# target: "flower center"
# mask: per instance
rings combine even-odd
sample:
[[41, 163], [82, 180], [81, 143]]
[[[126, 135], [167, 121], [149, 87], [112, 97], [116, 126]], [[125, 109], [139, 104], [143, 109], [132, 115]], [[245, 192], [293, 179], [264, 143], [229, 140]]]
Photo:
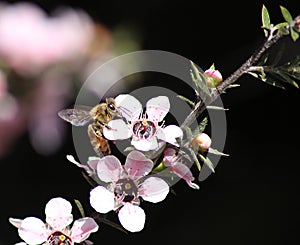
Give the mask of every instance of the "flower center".
[[135, 122], [133, 125], [133, 131], [134, 135], [138, 137], [140, 139], [148, 139], [152, 137], [156, 131], [156, 129], [155, 125], [152, 121], [146, 120], [142, 120]]
[[123, 178], [125, 179], [120, 179], [116, 182], [116, 186], [114, 190], [114, 193], [118, 200], [124, 202], [130, 202], [136, 198], [134, 197], [137, 197], [138, 188], [137, 187], [133, 180], [128, 178]]
[[47, 240], [46, 245], [73, 245], [71, 238], [65, 235], [61, 232], [60, 231], [56, 231], [50, 235]]

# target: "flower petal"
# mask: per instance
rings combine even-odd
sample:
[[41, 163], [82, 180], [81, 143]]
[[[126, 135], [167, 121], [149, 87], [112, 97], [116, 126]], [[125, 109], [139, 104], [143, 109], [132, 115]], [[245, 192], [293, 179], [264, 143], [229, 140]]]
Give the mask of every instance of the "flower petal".
[[149, 139], [143, 139], [133, 138], [131, 142], [131, 143], [137, 150], [146, 151], [153, 150], [158, 148], [158, 143], [156, 137], [152, 137]]
[[46, 228], [44, 222], [37, 218], [33, 217], [28, 217], [23, 220], [18, 230], [19, 235], [23, 241], [24, 240], [27, 244], [41, 244], [46, 241], [46, 240], [48, 236]]
[[164, 96], [157, 96], [159, 97], [155, 97], [149, 100], [146, 105], [146, 112], [148, 116], [148, 119], [154, 122], [161, 122], [169, 111], [170, 107], [170, 103], [168, 97]]
[[114, 209], [114, 194], [102, 186], [98, 186], [91, 190], [90, 195], [90, 203], [93, 208], [98, 212], [102, 213], [106, 213]]
[[192, 173], [189, 168], [185, 165], [179, 162], [176, 162], [175, 164], [171, 166], [171, 170], [179, 177], [184, 179], [188, 185], [194, 189], [199, 189], [199, 186], [196, 184], [192, 182], [195, 178], [193, 177]]
[[119, 210], [118, 217], [121, 224], [125, 229], [131, 232], [137, 232], [141, 231], [144, 227], [146, 217], [143, 209], [136, 205], [133, 205], [129, 203], [125, 203], [123, 207]]
[[46, 205], [45, 210], [46, 218], [46, 222], [54, 229], [61, 230], [63, 229], [70, 224], [73, 220], [72, 211], [72, 207], [70, 203], [66, 200], [62, 198], [58, 197], [56, 198], [52, 198]]
[[181, 138], [183, 137], [183, 133], [180, 127], [179, 127], [175, 125], [170, 125], [160, 130], [158, 130], [156, 136], [160, 139], [176, 146], [179, 146], [176, 140], [176, 138]]
[[83, 218], [82, 218], [75, 221], [71, 229], [71, 237], [74, 242], [79, 243], [87, 239], [92, 232], [96, 232], [97, 231], [99, 227], [97, 223], [96, 223], [94, 219], [87, 217]]
[[144, 154], [138, 151], [131, 151], [128, 155], [125, 163], [124, 168], [130, 177], [135, 177], [139, 178], [144, 176], [148, 174], [151, 171], [153, 167], [153, 163], [151, 159], [146, 158]]
[[122, 140], [130, 138], [132, 134], [132, 132], [129, 126], [121, 119], [115, 119], [117, 120], [113, 120], [108, 123], [109, 128], [104, 127], [103, 130], [103, 135], [109, 140]]
[[119, 160], [114, 156], [110, 155], [108, 156], [102, 157], [99, 161], [98, 165], [97, 166], [97, 172], [99, 179], [107, 183], [110, 182], [114, 182], [118, 180], [123, 169], [123, 168]]
[[149, 177], [142, 183], [139, 189], [139, 195], [145, 200], [154, 203], [160, 202], [160, 201], [164, 200], [169, 192], [169, 187], [167, 183], [163, 180], [157, 177]]
[[120, 94], [115, 98], [116, 104], [120, 111], [123, 117], [127, 119], [127, 120], [131, 122], [137, 120], [142, 112], [143, 108], [141, 103], [134, 97], [128, 94]]

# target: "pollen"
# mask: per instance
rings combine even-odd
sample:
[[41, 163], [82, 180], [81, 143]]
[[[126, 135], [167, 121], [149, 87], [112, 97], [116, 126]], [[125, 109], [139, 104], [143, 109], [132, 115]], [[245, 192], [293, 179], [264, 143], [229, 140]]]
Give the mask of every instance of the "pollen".
[[63, 235], [60, 235], [59, 238], [62, 242], [63, 241], [67, 238]]
[[142, 123], [143, 126], [147, 126], [148, 122], [145, 120], [143, 120]]
[[125, 190], [129, 190], [131, 188], [131, 184], [130, 183], [126, 183], [125, 186]]

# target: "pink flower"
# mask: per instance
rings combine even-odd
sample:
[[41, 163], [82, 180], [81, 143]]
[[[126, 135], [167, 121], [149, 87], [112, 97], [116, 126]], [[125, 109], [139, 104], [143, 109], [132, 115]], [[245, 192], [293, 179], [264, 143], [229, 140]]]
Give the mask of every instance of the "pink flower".
[[213, 69], [209, 68], [211, 69], [206, 70], [204, 73], [206, 77], [206, 82], [208, 86], [208, 87], [213, 88], [214, 88], [221, 82], [222, 82], [223, 79], [221, 73], [217, 70]]
[[56, 16], [50, 17], [41, 9], [36, 5], [23, 2], [14, 4], [0, 4], [0, 55], [8, 65], [20, 72], [37, 69], [41, 69], [56, 62], [68, 60], [72, 57], [76, 57], [85, 51], [92, 37], [92, 23], [90, 19], [85, 13], [77, 11], [71, 9], [59, 12]]
[[45, 209], [46, 219], [46, 223], [39, 219], [35, 217], [28, 217], [22, 220], [21, 219], [11, 218], [9, 219], [10, 223], [17, 227], [19, 235], [27, 244], [44, 244], [48, 245], [57, 244], [73, 245], [75, 243], [80, 243], [87, 239], [92, 232], [96, 232], [98, 230], [98, 226], [94, 219], [88, 217], [79, 219], [74, 222], [72, 227], [73, 228], [69, 229], [69, 225], [73, 222], [73, 217], [71, 213], [72, 207], [69, 202], [62, 198], [58, 197], [50, 200], [46, 205]]
[[140, 152], [133, 151], [128, 154], [124, 167], [122, 166], [119, 160], [114, 156], [106, 156], [100, 159], [97, 165], [97, 173], [100, 180], [108, 184], [107, 187], [99, 186], [95, 187], [90, 193], [90, 201], [91, 205], [97, 212], [106, 213], [112, 210], [118, 210], [118, 217], [123, 227], [129, 231], [133, 232], [137, 232], [143, 229], [146, 217], [143, 209], [139, 207], [140, 197], [149, 202], [156, 203], [165, 199], [169, 191], [169, 186], [165, 181], [157, 177], [151, 177], [141, 180], [141, 178], [149, 174], [153, 167], [153, 162], [147, 158]]
[[175, 150], [171, 148], [169, 148], [165, 150], [164, 155], [164, 160], [163, 158], [164, 164], [165, 166], [171, 168], [169, 169], [179, 177], [185, 180], [188, 185], [194, 189], [199, 189], [199, 186], [191, 181], [195, 180], [189, 168], [184, 164], [180, 162]]
[[171, 125], [164, 127], [163, 124], [159, 125], [169, 111], [170, 105], [168, 97], [162, 96], [155, 97], [149, 100], [146, 105], [146, 112], [144, 116], [142, 116], [143, 109], [141, 103], [134, 97], [128, 94], [121, 94], [115, 98], [118, 107], [122, 115], [128, 121], [128, 125], [122, 119], [113, 120], [109, 122], [110, 129], [104, 128], [103, 132], [105, 137], [110, 140], [117, 140], [126, 139], [132, 137], [131, 143], [137, 150], [146, 151], [157, 149], [159, 145], [157, 140], [162, 140], [176, 146], [179, 146], [175, 138], [182, 138], [183, 134], [182, 130], [177, 125]]
[[204, 133], [200, 133], [202, 134], [197, 135], [193, 141], [193, 144], [197, 146], [198, 145], [201, 149], [206, 150], [210, 147], [212, 142], [210, 137], [206, 134]]

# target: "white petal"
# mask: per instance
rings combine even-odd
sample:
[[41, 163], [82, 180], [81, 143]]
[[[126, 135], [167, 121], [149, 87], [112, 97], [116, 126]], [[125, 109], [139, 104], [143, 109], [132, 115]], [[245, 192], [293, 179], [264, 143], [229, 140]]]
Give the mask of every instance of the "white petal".
[[113, 120], [108, 123], [109, 128], [104, 127], [103, 130], [103, 135], [109, 140], [122, 140], [130, 138], [132, 134], [132, 132], [129, 126], [121, 119], [115, 119], [117, 120]]
[[99, 160], [99, 161], [97, 165], [97, 172], [99, 179], [107, 183], [110, 182], [114, 182], [118, 180], [122, 170], [123, 170], [123, 168], [119, 160], [115, 156], [110, 155], [103, 157]]
[[131, 122], [134, 121], [139, 118], [139, 117], [142, 112], [143, 108], [140, 102], [134, 97], [128, 94], [123, 94], [119, 95], [115, 98], [116, 104], [119, 109], [121, 112], [122, 116]]
[[96, 232], [98, 229], [99, 228], [97, 223], [96, 223], [94, 219], [87, 217], [76, 220], [74, 223], [71, 230], [71, 237], [72, 239], [75, 243], [79, 243], [87, 239], [92, 232]]
[[50, 200], [46, 205], [45, 210], [46, 218], [46, 222], [53, 228], [58, 230], [62, 230], [63, 229], [70, 224], [73, 220], [72, 211], [72, 207], [70, 203], [66, 200], [62, 198], [58, 197]]
[[169, 111], [170, 107], [170, 103], [168, 97], [164, 96], [157, 96], [159, 97], [155, 97], [149, 100], [146, 105], [146, 112], [149, 120], [153, 121], [154, 122], [161, 122]]
[[141, 231], [144, 227], [146, 217], [143, 209], [136, 205], [133, 205], [129, 203], [125, 203], [125, 205], [120, 209], [118, 214], [119, 220], [122, 226], [127, 230], [131, 232], [137, 232]]
[[28, 217], [23, 220], [21, 225], [19, 229], [18, 228], [19, 235], [23, 241], [24, 240], [27, 244], [41, 244], [46, 241], [46, 240], [48, 236], [44, 222], [37, 218], [33, 217]]
[[146, 140], [144, 139], [133, 138], [131, 142], [131, 143], [137, 150], [146, 151], [153, 150], [158, 148], [158, 145], [156, 137], [151, 137], [151, 138]]
[[149, 177], [142, 183], [139, 189], [139, 195], [145, 200], [154, 203], [160, 202], [160, 201], [164, 200], [169, 192], [169, 187], [167, 183], [163, 180], [157, 177]]
[[170, 125], [162, 129], [158, 129], [156, 136], [160, 139], [176, 146], [179, 146], [176, 140], [176, 138], [181, 138], [183, 137], [183, 133], [180, 127], [179, 127], [175, 125]]
[[107, 188], [100, 186], [98, 186], [91, 190], [90, 195], [90, 203], [93, 208], [98, 212], [102, 213], [106, 213], [114, 209], [114, 194], [106, 189]]

